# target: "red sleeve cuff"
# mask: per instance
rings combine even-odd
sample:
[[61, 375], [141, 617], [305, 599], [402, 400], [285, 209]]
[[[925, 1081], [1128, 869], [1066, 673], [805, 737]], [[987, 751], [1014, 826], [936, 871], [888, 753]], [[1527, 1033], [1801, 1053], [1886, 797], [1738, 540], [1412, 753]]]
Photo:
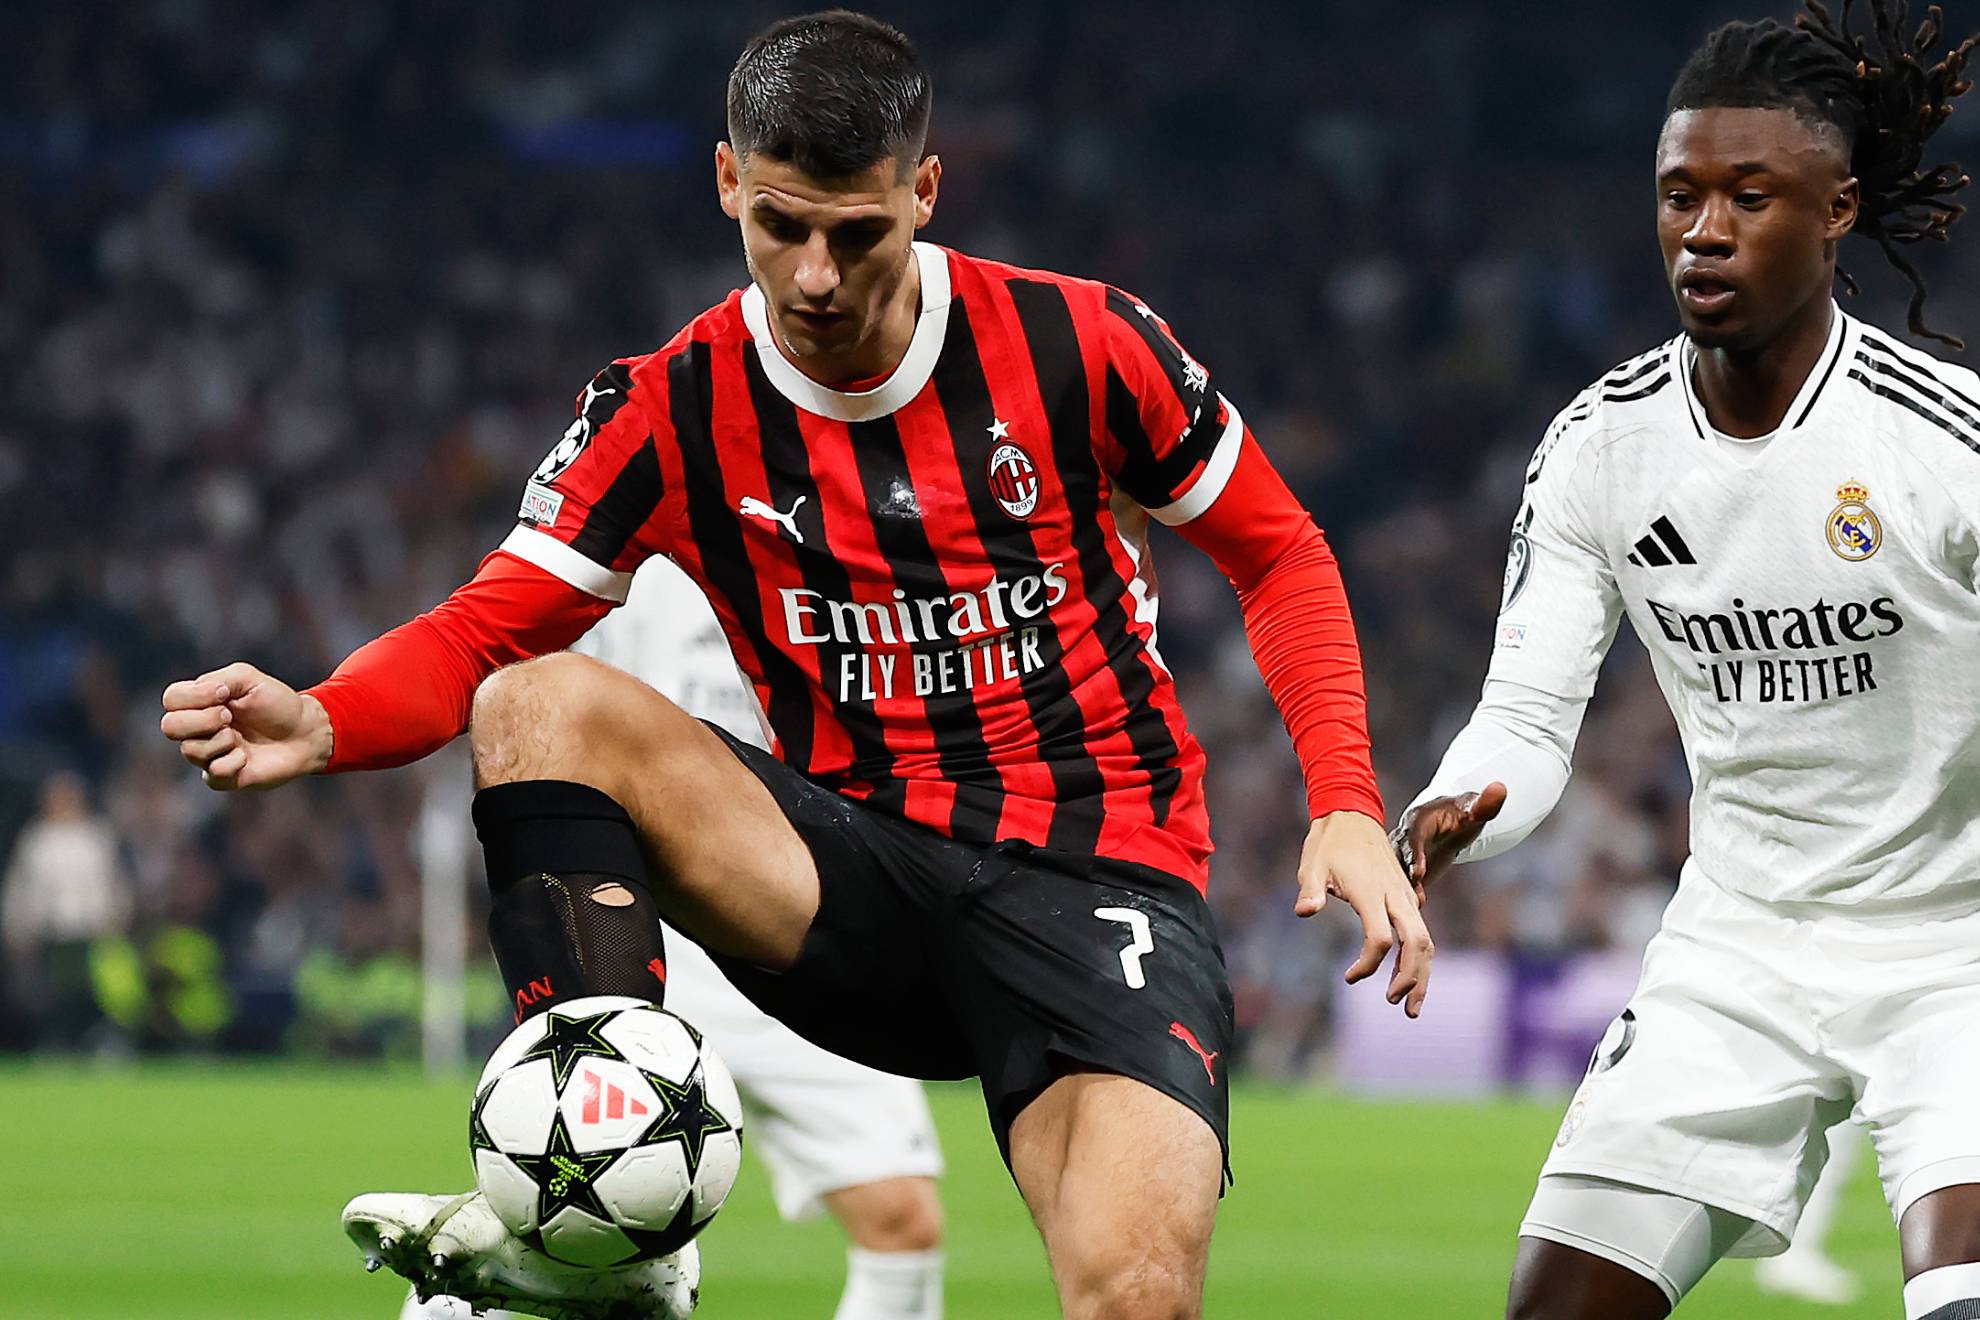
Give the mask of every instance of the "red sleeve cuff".
[[1309, 786], [1308, 799], [1310, 817], [1316, 820], [1339, 811], [1355, 811], [1370, 817], [1386, 828], [1385, 807], [1378, 793], [1359, 785], [1330, 785], [1319, 787]]

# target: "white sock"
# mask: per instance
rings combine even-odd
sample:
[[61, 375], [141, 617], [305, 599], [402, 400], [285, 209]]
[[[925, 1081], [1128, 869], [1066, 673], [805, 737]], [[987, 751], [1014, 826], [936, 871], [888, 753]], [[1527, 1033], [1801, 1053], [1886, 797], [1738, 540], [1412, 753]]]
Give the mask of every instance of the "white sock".
[[1850, 1177], [1867, 1143], [1867, 1134], [1857, 1123], [1847, 1120], [1828, 1130], [1829, 1156], [1796, 1229], [1788, 1254], [1826, 1256], [1826, 1243], [1838, 1215]]
[[1936, 1268], [1921, 1273], [1906, 1283], [1903, 1290], [1906, 1320], [1942, 1320], [1962, 1320], [1980, 1316], [1980, 1263], [1965, 1263]]
[[849, 1250], [846, 1283], [834, 1320], [939, 1320], [942, 1315], [942, 1287], [944, 1255], [940, 1249], [916, 1252], [875, 1252], [852, 1246]]
[[409, 1291], [398, 1320], [522, 1320], [512, 1313], [499, 1310], [489, 1310], [476, 1317], [468, 1303], [447, 1296], [436, 1296], [423, 1304], [418, 1300], [416, 1293]]

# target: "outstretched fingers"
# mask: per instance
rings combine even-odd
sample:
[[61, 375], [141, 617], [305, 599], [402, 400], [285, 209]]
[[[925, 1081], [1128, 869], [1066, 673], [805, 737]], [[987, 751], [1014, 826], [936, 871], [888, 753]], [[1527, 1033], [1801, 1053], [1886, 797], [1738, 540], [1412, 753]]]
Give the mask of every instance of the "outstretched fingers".
[[1364, 928], [1364, 942], [1358, 956], [1344, 976], [1348, 984], [1359, 983], [1378, 970], [1396, 943], [1396, 933], [1386, 903], [1362, 903], [1354, 906]]
[[1407, 1015], [1412, 1018], [1419, 1016], [1428, 988], [1435, 951], [1434, 944], [1412, 892], [1390, 893], [1386, 904], [1397, 939], [1397, 958], [1387, 993], [1389, 1003], [1402, 1003]]
[[1386, 992], [1388, 1003], [1402, 1003], [1408, 1016], [1417, 1017], [1426, 998], [1435, 946], [1410, 888], [1396, 887], [1382, 894], [1379, 902], [1371, 902], [1356, 908], [1364, 928], [1364, 942], [1357, 958], [1344, 975], [1349, 984], [1358, 983], [1377, 972], [1392, 950], [1396, 953], [1394, 969]]

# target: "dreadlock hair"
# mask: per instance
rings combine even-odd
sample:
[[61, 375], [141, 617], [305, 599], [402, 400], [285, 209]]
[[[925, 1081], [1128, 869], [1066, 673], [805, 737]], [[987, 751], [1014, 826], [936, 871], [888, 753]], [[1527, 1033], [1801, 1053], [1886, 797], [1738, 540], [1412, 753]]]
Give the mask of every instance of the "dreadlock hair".
[[[1933, 4], [1914, 32], [1907, 33], [1907, 0], [1870, 0], [1872, 36], [1852, 32], [1852, 0], [1843, 0], [1839, 18], [1820, 0], [1808, 0], [1792, 27], [1773, 20], [1728, 23], [1712, 33], [1681, 69], [1667, 102], [1667, 112], [1716, 106], [1790, 109], [1810, 124], [1832, 126], [1841, 136], [1861, 192], [1856, 232], [1874, 240], [1911, 286], [1908, 321], [1911, 333], [1963, 348], [1961, 339], [1927, 328], [1921, 315], [1927, 292], [1923, 277], [1900, 248], [1925, 239], [1943, 241], [1965, 208], [1950, 198], [1971, 181], [1955, 163], [1919, 168], [1924, 144], [1952, 113], [1954, 100], [1973, 86], [1962, 74], [1980, 38], [1967, 38], [1928, 68], [1922, 61], [1943, 31], [1943, 12]], [[1858, 292], [1854, 279], [1838, 268], [1848, 293]]]

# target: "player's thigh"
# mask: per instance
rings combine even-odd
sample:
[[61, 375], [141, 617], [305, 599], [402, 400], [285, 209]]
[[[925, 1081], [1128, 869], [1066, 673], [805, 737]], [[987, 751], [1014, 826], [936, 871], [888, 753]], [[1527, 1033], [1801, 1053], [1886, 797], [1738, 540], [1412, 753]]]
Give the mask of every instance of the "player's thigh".
[[1065, 1314], [1070, 1317], [1190, 1317], [1200, 1314], [1202, 1288], [1222, 1180], [1223, 1154], [1217, 1135], [1191, 1108], [1141, 1082], [1113, 1074], [1082, 1072], [1061, 1076], [1019, 1114], [1010, 1132], [1011, 1171], [1041, 1232]]
[[1076, 1072], [1110, 1073], [1136, 1080], [1190, 1108], [1227, 1149], [1228, 1117], [1227, 1071], [1234, 1021], [1231, 993], [1213, 921], [1201, 894], [1180, 878], [1135, 866], [1005, 843], [985, 855], [942, 938], [950, 954], [939, 963], [975, 1057], [994, 1128], [1003, 1144], [1017, 1116], [1061, 1076]]
[[1656, 1320], [1665, 1315], [1753, 1228], [1750, 1219], [1681, 1196], [1606, 1179], [1560, 1174], [1543, 1175], [1520, 1227], [1520, 1244], [1509, 1292], [1507, 1314], [1510, 1320]]
[[762, 779], [742, 763], [731, 743], [641, 681], [590, 657], [562, 652], [505, 668], [485, 681], [475, 698], [470, 734], [479, 786], [526, 780], [566, 780], [599, 788], [630, 813], [655, 872], [657, 903], [666, 917], [709, 948], [777, 968], [794, 962], [818, 904], [818, 870], [804, 841]]
[[1733, 1254], [1762, 1254], [1785, 1247], [1827, 1156], [1826, 1133], [1849, 1109], [1853, 1083], [1842, 1066], [1829, 1058], [1805, 990], [1752, 954], [1753, 947], [1792, 939], [1788, 923], [1759, 921], [1726, 899], [1680, 893], [1667, 914], [1665, 927], [1647, 950], [1642, 981], [1599, 1045], [1547, 1157], [1542, 1173], [1609, 1179], [1678, 1196], [1751, 1219], [1755, 1226]]
[[1907, 1280], [1927, 1271], [1948, 1266], [1980, 1262], [1980, 1183], [1966, 1183], [1944, 1187], [1923, 1195], [1908, 1208], [1899, 1226], [1904, 1275]]
[[[1980, 973], [1956, 965], [1946, 970], [1940, 984], [1915, 993], [1882, 994], [1883, 1001], [1860, 1010], [1849, 1059], [1865, 1078], [1858, 1110], [1871, 1132], [1887, 1202], [1897, 1220], [1907, 1276], [1948, 1265], [1980, 1261], [1980, 1155], [1980, 1115], [1972, 1098], [1980, 1092], [1980, 985], [1966, 984]], [[1921, 965], [1930, 976], [1931, 954], [1908, 958], [1902, 977]], [[1881, 968], [1883, 986], [1892, 986], [1892, 970]]]
[[1548, 1239], [1523, 1235], [1519, 1240], [1507, 1301], [1506, 1320], [1660, 1320], [1671, 1313], [1673, 1303], [1657, 1284], [1642, 1274], [1606, 1257]]
[[939, 971], [956, 894], [966, 886], [983, 850], [825, 789], [759, 749], [737, 743], [734, 754], [765, 784], [815, 860], [819, 896], [795, 960], [776, 967], [711, 949], [724, 975], [745, 997], [804, 1039], [830, 1053], [900, 1077], [952, 1079], [974, 1076], [979, 1068], [957, 1019], [957, 1005]]

